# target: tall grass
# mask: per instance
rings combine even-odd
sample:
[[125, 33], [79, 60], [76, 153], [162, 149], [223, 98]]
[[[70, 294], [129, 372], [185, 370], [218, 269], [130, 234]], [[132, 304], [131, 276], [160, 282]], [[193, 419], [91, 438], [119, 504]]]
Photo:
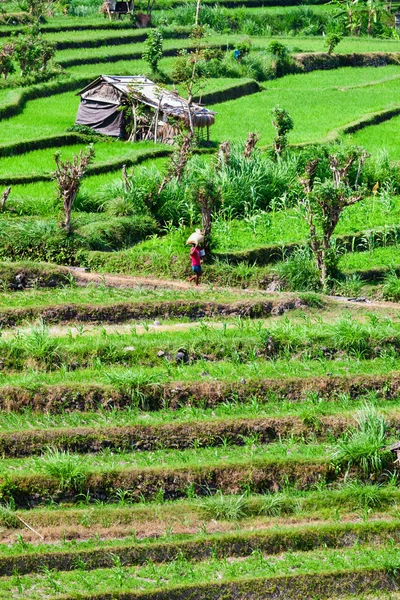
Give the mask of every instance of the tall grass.
[[386, 441], [386, 421], [382, 414], [379, 413], [373, 405], [366, 404], [363, 408], [358, 411], [356, 417], [357, 427], [346, 434], [338, 443], [335, 451], [333, 454], [333, 459], [337, 464], [345, 466], [348, 472], [353, 467], [359, 467], [365, 476], [370, 476], [382, 471], [387, 459], [387, 452], [383, 451]]
[[40, 469], [46, 474], [58, 480], [61, 489], [64, 490], [73, 488], [79, 490], [84, 482], [86, 475], [85, 469], [79, 455], [72, 454], [68, 451], [59, 450], [56, 448], [49, 448], [46, 452], [40, 459], [38, 465]]

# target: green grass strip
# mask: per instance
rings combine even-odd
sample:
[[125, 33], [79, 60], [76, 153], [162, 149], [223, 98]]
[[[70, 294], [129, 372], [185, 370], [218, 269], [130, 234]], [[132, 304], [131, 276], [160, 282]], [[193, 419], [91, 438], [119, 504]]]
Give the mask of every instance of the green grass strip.
[[85, 571], [101, 568], [112, 568], [117, 556], [124, 566], [143, 565], [147, 562], [164, 563], [180, 559], [195, 561], [233, 557], [246, 557], [258, 552], [269, 555], [285, 552], [308, 552], [321, 548], [348, 548], [362, 544], [385, 545], [390, 539], [390, 544], [400, 543], [400, 522], [395, 520], [390, 522], [383, 521], [367, 523], [340, 523], [333, 525], [312, 525], [300, 527], [281, 527], [279, 531], [249, 532], [195, 536], [185, 541], [167, 542], [154, 541], [138, 544], [116, 541], [112, 544], [106, 541], [97, 548], [80, 548], [89, 544], [79, 543], [67, 550], [60, 550], [60, 546], [41, 545], [39, 549], [32, 546], [31, 552], [15, 556], [8, 554], [0, 557], [0, 576], [10, 576], [17, 572], [21, 575], [38, 572], [44, 567], [58, 571], [73, 571], [80, 564], [84, 564]]
[[38, 589], [41, 594], [64, 593], [62, 600], [84, 598], [100, 600], [145, 598], [149, 600], [172, 600], [193, 597], [199, 600], [209, 600], [232, 597], [260, 600], [276, 598], [278, 594], [286, 599], [311, 598], [345, 594], [355, 590], [359, 593], [381, 589], [399, 590], [398, 561], [398, 547], [388, 549], [379, 548], [374, 551], [367, 547], [359, 549], [316, 551], [312, 553], [291, 553], [283, 557], [264, 557], [260, 552], [244, 560], [221, 561], [216, 559], [195, 564], [182, 558], [164, 565], [151, 563], [137, 568], [125, 568], [117, 561], [112, 569], [101, 569], [87, 572], [81, 568], [73, 572], [47, 573], [29, 576], [18, 576], [0, 581], [0, 598], [6, 598], [5, 594], [19, 588], [24, 590], [24, 598], [38, 598]]

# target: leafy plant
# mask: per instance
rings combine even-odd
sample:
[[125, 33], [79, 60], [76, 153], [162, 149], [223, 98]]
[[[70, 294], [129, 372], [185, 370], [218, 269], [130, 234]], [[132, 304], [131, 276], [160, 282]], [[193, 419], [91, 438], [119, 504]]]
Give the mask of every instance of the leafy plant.
[[279, 107], [274, 107], [272, 110], [272, 123], [275, 128], [276, 135], [273, 141], [273, 146], [276, 156], [281, 156], [286, 148], [287, 144], [287, 134], [293, 129], [294, 125], [293, 121], [288, 112], [288, 111]]
[[327, 36], [325, 44], [327, 47], [327, 51], [329, 55], [331, 55], [336, 46], [339, 44], [342, 39], [342, 36], [336, 33], [332, 33]]
[[364, 475], [368, 476], [381, 471], [386, 459], [387, 453], [384, 449], [386, 437], [386, 423], [383, 415], [379, 413], [373, 405], [366, 404], [363, 408], [359, 410], [356, 417], [357, 427], [350, 430], [338, 441], [336, 448], [332, 456], [335, 463], [345, 466], [348, 472], [353, 466], [360, 467]]
[[0, 525], [4, 527], [16, 529], [21, 528], [22, 524], [20, 520], [15, 516], [15, 507], [13, 502], [9, 502], [5, 504], [0, 504]]
[[75, 199], [80, 187], [81, 180], [94, 157], [95, 151], [91, 144], [85, 152], [81, 150], [78, 154], [73, 157], [72, 161], [62, 161], [60, 152], [57, 152], [54, 157], [56, 164], [56, 170], [54, 173], [54, 178], [57, 183], [59, 200], [61, 200], [65, 216], [64, 225], [66, 232], [69, 233], [71, 228], [71, 214]]
[[400, 301], [400, 279], [394, 270], [391, 270], [385, 277], [384, 282], [382, 286], [382, 295], [385, 300], [396, 302]]
[[142, 54], [142, 58], [148, 63], [153, 73], [158, 73], [158, 64], [161, 59], [163, 55], [163, 38], [161, 32], [157, 29], [152, 29], [148, 34], [145, 44], [145, 48]]
[[[366, 191], [359, 187], [359, 179], [363, 165], [369, 155], [365, 150], [356, 147], [342, 153], [338, 152], [329, 155], [329, 165], [331, 176], [320, 179], [316, 177], [318, 165], [320, 161], [318, 157], [313, 159], [307, 164], [305, 174], [301, 180], [304, 193], [303, 197], [299, 202], [304, 211], [304, 217], [308, 223], [310, 235], [310, 243], [320, 274], [321, 287], [326, 291], [329, 278], [333, 275], [337, 261], [337, 255], [331, 247], [331, 239], [344, 209], [360, 201], [365, 197]], [[354, 183], [350, 183], [350, 172], [353, 167], [356, 167], [356, 174]]]

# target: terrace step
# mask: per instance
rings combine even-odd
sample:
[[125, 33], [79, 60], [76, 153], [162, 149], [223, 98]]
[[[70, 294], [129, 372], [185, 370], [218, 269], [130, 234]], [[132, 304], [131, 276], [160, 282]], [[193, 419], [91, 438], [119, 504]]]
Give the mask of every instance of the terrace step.
[[[192, 382], [188, 383], [176, 382], [160, 385], [139, 386], [139, 391], [143, 398], [143, 403], [148, 405], [147, 410], [156, 410], [167, 407], [173, 410], [183, 406], [195, 406], [212, 407], [235, 398], [236, 402], [245, 402], [255, 396], [261, 404], [282, 399], [295, 403], [305, 403], [309, 394], [315, 394], [328, 401], [334, 402], [338, 393], [346, 393], [352, 398], [360, 397], [369, 392], [375, 392], [382, 398], [390, 399], [398, 397], [400, 393], [400, 373], [393, 371], [388, 375], [366, 375], [342, 377], [336, 376], [299, 378], [251, 379], [237, 383], [216, 381], [208, 382]], [[45, 411], [51, 414], [61, 411], [95, 411], [101, 409], [120, 409], [132, 405], [132, 398], [130, 390], [92, 382], [85, 384], [53, 385], [37, 385], [30, 388], [13, 385], [0, 387], [0, 407], [3, 411], [16, 412], [28, 409], [34, 411]]]
[[[304, 490], [321, 482], [343, 481], [344, 474], [339, 473], [329, 461], [293, 458], [287, 459], [253, 459], [245, 462], [229, 464], [225, 463], [196, 465], [191, 467], [163, 468], [141, 468], [88, 473], [83, 482], [72, 484], [68, 489], [61, 489], [60, 482], [56, 479], [39, 473], [30, 475], [8, 476], [7, 480], [0, 478], [3, 497], [12, 497], [17, 507], [23, 508], [36, 506], [52, 499], [56, 503], [74, 502], [79, 494], [89, 498], [91, 502], [98, 500], [109, 503], [115, 500], [115, 489], [129, 492], [132, 501], [153, 500], [162, 489], [164, 500], [173, 500], [186, 497], [188, 488], [193, 488], [196, 494], [203, 495], [218, 490], [228, 494], [239, 494], [247, 485], [256, 493], [279, 490], [289, 482]], [[353, 475], [362, 475], [356, 470], [352, 470]]]
[[[39, 455], [49, 447], [81, 453], [94, 453], [106, 450], [130, 450], [145, 451], [156, 450], [160, 448], [181, 449], [200, 447], [219, 446], [226, 443], [230, 445], [243, 445], [246, 437], [257, 436], [257, 443], [265, 444], [292, 436], [305, 437], [313, 434], [319, 440], [340, 436], [346, 429], [354, 424], [353, 420], [337, 416], [315, 418], [309, 423], [304, 419], [280, 416], [275, 418], [223, 419], [150, 426], [146, 425], [138, 425], [119, 427], [78, 427], [71, 429], [43, 429], [7, 432], [0, 433], [0, 452], [4, 458], [19, 458], [27, 456]], [[400, 432], [400, 416], [393, 415], [388, 421], [388, 428], [396, 433]]]
[[[15, 327], [30, 320], [40, 319], [47, 324], [66, 323], [76, 322], [81, 323], [122, 323], [137, 320], [141, 321], [159, 317], [166, 319], [186, 317], [192, 319], [219, 317], [236, 317], [261, 318], [276, 314], [282, 314], [288, 311], [303, 308], [307, 305], [306, 300], [296, 296], [280, 294], [276, 297], [270, 295], [266, 296], [264, 301], [239, 301], [231, 303], [183, 300], [178, 300], [159, 302], [155, 301], [137, 302], [118, 302], [109, 305], [71, 304], [64, 304], [56, 306], [7, 309], [1, 311], [0, 318], [0, 327], [5, 328]], [[138, 288], [147, 286], [142, 281], [148, 281], [150, 286], [157, 287], [158, 282], [150, 283], [148, 279], [124, 277], [125, 282], [130, 286]], [[113, 277], [113, 281], [118, 281], [119, 277]], [[171, 282], [173, 288], [175, 282]]]
[[117, 541], [112, 544], [104, 542], [98, 548], [80, 548], [81, 543], [76, 544], [69, 550], [60, 550], [60, 546], [41, 545], [39, 549], [17, 555], [0, 555], [0, 576], [10, 576], [17, 571], [20, 575], [38, 572], [43, 566], [60, 571], [71, 571], [75, 569], [78, 560], [85, 562], [85, 570], [113, 567], [116, 555], [125, 566], [140, 565], [150, 561], [157, 563], [163, 563], [175, 560], [179, 557], [197, 562], [212, 558], [245, 557], [257, 552], [269, 555], [298, 551], [308, 552], [322, 547], [331, 548], [348, 548], [367, 543], [373, 545], [384, 544], [390, 539], [392, 544], [400, 542], [400, 521], [393, 520], [365, 523], [340, 523], [333, 525], [318, 524], [299, 527], [283, 527], [278, 531], [267, 530], [255, 532], [243, 531], [236, 533], [217, 534], [204, 536], [195, 536], [191, 539], [179, 541], [158, 541], [135, 543]]

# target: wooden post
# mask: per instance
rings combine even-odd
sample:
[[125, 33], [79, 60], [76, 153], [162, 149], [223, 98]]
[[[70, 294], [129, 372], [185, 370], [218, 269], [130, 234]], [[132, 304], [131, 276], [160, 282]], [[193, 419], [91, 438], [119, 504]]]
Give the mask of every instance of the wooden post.
[[198, 26], [199, 14], [200, 10], [200, 6], [201, 0], [197, 0], [196, 12], [195, 21], [195, 26]]
[[133, 125], [133, 128], [129, 137], [129, 140], [127, 141], [136, 141], [137, 127], [137, 122], [136, 107], [134, 102], [132, 102]]
[[209, 130], [209, 125], [207, 122], [207, 143], [210, 139]]
[[155, 123], [154, 142], [156, 145], [157, 141], [157, 136], [158, 124], [159, 114], [161, 106], [162, 98], [163, 94], [161, 93], [155, 117]]

